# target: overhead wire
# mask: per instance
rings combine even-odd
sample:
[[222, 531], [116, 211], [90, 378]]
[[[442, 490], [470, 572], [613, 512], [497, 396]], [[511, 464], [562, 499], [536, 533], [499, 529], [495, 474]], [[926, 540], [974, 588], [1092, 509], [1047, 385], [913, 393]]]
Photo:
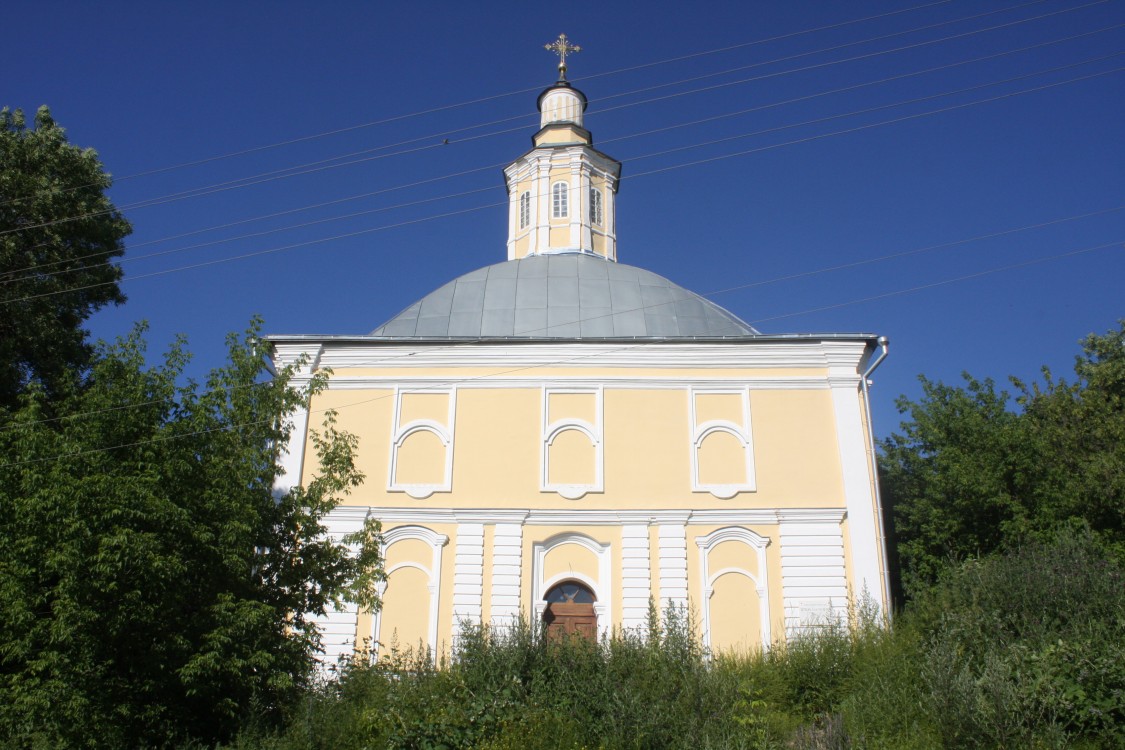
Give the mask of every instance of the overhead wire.
[[[261, 184], [420, 151], [444, 147], [445, 143], [434, 143], [402, 151], [374, 155], [333, 164], [329, 163], [347, 157], [343, 156], [309, 163], [317, 166], [300, 165], [142, 200], [116, 207], [114, 211], [129, 211]], [[1095, 0], [1084, 4], [1002, 24], [899, 47], [733, 81], [604, 108], [598, 114], [708, 91], [826, 67], [908, 50], [1031, 22], [1103, 4], [1109, 0]], [[112, 212], [108, 210], [57, 219], [8, 230], [0, 231], [0, 235], [29, 230]], [[444, 131], [400, 143], [405, 144], [457, 132], [523, 118], [529, 115], [520, 116], [493, 121], [480, 126], [471, 126], [453, 131]], [[820, 53], [827, 50], [813, 51], [736, 68], [740, 70]], [[832, 50], [910, 33], [920, 29], [914, 29], [825, 49]], [[523, 128], [505, 130], [457, 139], [455, 144], [515, 131]], [[999, 10], [920, 28], [926, 29], [992, 14]], [[364, 153], [383, 150], [385, 146], [354, 153]], [[1044, 0], [1035, 0], [1013, 8], [1036, 4]]]
[[[824, 311], [869, 302], [969, 280], [1042, 263], [1080, 255], [1111, 247], [1123, 247], [1124, 238], [1109, 243], [1077, 249], [1058, 254], [985, 270], [953, 278], [848, 301], [751, 321], [750, 324]], [[11, 468], [164, 442], [276, 422], [276, 414], [266, 419], [244, 422], [109, 446], [2, 464], [0, 468]], [[406, 392], [424, 392], [473, 382], [533, 369], [564, 364], [606, 355], [605, 350], [562, 359], [512, 368], [498, 372], [488, 373], [462, 378], [449, 379], [439, 384], [430, 384]], [[334, 412], [390, 398], [390, 393], [354, 402], [320, 409], [308, 409], [308, 414]], [[614, 349], [612, 353], [665, 343], [661, 340], [647, 340]]]
[[[1115, 57], [1122, 53], [1115, 53], [1070, 64], [965, 88], [892, 103], [862, 110], [858, 110], [752, 132], [706, 142], [696, 143], [632, 157], [628, 161], [634, 161], [684, 150], [814, 124], [919, 102], [1010, 82]], [[827, 95], [834, 94], [957, 66], [1070, 40], [1118, 28], [1123, 25], [1114, 26], [1008, 51], [911, 72], [819, 93], [744, 109], [734, 113], [725, 113], [707, 118], [614, 138], [608, 141], [617, 141], [689, 126], [744, 113], [770, 108]], [[490, 190], [490, 187], [471, 190], [371, 209], [245, 234], [127, 258], [114, 263], [119, 266], [125, 262], [140, 260], [276, 233], [309, 226], [438, 201], [443, 199], [460, 197]], [[276, 212], [265, 217], [257, 217], [223, 225], [228, 226], [251, 222], [259, 218], [268, 218], [295, 212], [309, 208], [325, 206], [347, 201], [357, 197], [363, 197], [447, 179], [451, 176], [461, 176], [494, 168], [499, 165], [481, 167], [419, 181], [403, 186], [394, 186], [356, 196], [352, 196], [283, 212]], [[11, 274], [27, 272], [65, 262], [103, 255], [101, 252], [77, 258], [40, 264], [10, 271]], [[31, 278], [40, 278], [67, 273], [72, 273], [108, 264], [100, 263], [71, 269], [36, 274]], [[201, 233], [207, 229], [177, 235], [172, 238]], [[0, 281], [0, 284], [20, 281], [19, 277]]]
[[[629, 175], [627, 179], [633, 179], [779, 148], [857, 132], [1002, 100], [1124, 71], [1125, 66], [1113, 69], [969, 102], [965, 102], [937, 109], [831, 132], [816, 134], [802, 138], [654, 169]], [[299, 248], [353, 237], [506, 205], [508, 200], [487, 204], [350, 232], [285, 245], [197, 263], [130, 276], [122, 281], [134, 281]], [[114, 280], [4, 300], [0, 300], [0, 304], [16, 303], [119, 283]], [[728, 141], [749, 136], [744, 134], [702, 143], [669, 149], [642, 157], [647, 158]], [[795, 127], [852, 115], [848, 113], [786, 127]], [[861, 114], [898, 105], [886, 105], [854, 113]], [[996, 84], [982, 84], [956, 93]], [[760, 132], [770, 132], [785, 128], [779, 127]], [[1125, 53], [1117, 53], [1108, 57], [1118, 56]], [[1076, 63], [1061, 68], [1075, 67]], [[1042, 72], [1055, 72], [1054, 68]]]
[[[1085, 219], [1125, 210], [1125, 203], [1112, 207], [1053, 219], [1027, 225], [999, 230], [951, 241], [815, 269], [704, 292], [700, 296], [709, 298], [733, 292], [834, 272], [956, 247], [975, 242]], [[160, 403], [162, 399], [158, 399], [43, 419], [24, 421], [0, 427], [0, 433], [12, 429], [90, 416]], [[665, 301], [581, 318], [578, 322], [589, 322], [622, 314], [648, 310], [673, 303]], [[439, 351], [473, 345], [473, 341], [460, 341], [430, 349]], [[371, 360], [369, 364], [382, 364], [413, 355], [409, 353]], [[783, 315], [751, 321], [750, 325], [797, 315], [802, 313], [789, 313]], [[520, 331], [519, 335], [524, 336], [547, 331], [551, 326]], [[1092, 249], [1101, 249], [1110, 245], [1101, 245]]]
[[[387, 124], [404, 120], [536, 91], [543, 87], [535, 86], [421, 110], [303, 136], [232, 152], [116, 177], [118, 182], [204, 164], [295, 144], [365, 128]], [[774, 36], [713, 49], [593, 74], [574, 78], [576, 82], [609, 76], [710, 55], [838, 28], [948, 4], [954, 0], [937, 0], [924, 4]], [[0, 205], [26, 200], [27, 196], [0, 201]], [[93, 186], [99, 183], [91, 183], [66, 189], [71, 191]], [[1035, 0], [1033, 2], [1011, 7], [1016, 8], [1047, 1]]]
[[[605, 144], [683, 128], [873, 86], [1041, 48], [1122, 28], [1125, 23], [1009, 50], [994, 53], [807, 95], [755, 106], [691, 121], [603, 140]], [[156, 252], [130, 256], [119, 260], [36, 274], [34, 279], [69, 273], [75, 273], [106, 265], [121, 266], [126, 263], [288, 231], [333, 221], [353, 218], [493, 190], [491, 186], [442, 196], [385, 206], [198, 243]], [[832, 116], [750, 133], [734, 137], [748, 137], [903, 105], [1005, 83], [1097, 61], [1114, 56], [1109, 55], [972, 87]], [[43, 263], [7, 272], [13, 275], [105, 254], [92, 253], [87, 255]], [[448, 178], [441, 176], [399, 187], [395, 186], [366, 193], [355, 197], [367, 197]], [[461, 176], [502, 167], [504, 162], [457, 172], [453, 176]], [[261, 218], [270, 218], [307, 209], [302, 207], [285, 212], [276, 212]], [[632, 157], [632, 161], [666, 153], [666, 151]], [[131, 245], [130, 249], [163, 241], [154, 240]], [[349, 200], [343, 198], [312, 206], [319, 207]], [[251, 222], [253, 218], [224, 225], [220, 228]], [[176, 236], [171, 239], [208, 231], [202, 229]], [[14, 283], [25, 279], [14, 277], [0, 283]]]
[[[227, 190], [251, 186], [276, 179], [283, 179], [359, 163], [443, 147], [452, 143], [460, 143], [522, 130], [522, 126], [449, 141], [438, 140], [458, 133], [524, 119], [535, 114], [528, 112], [518, 115], [454, 129], [446, 129], [395, 143], [362, 150], [200, 187], [122, 206], [119, 210], [129, 210], [163, 204], [175, 200], [197, 197]], [[674, 82], [656, 85], [594, 99], [598, 102], [667, 87], [824, 53], [932, 29], [1041, 3], [1046, 0], [1034, 0], [1018, 5], [843, 44], [728, 69]], [[1023, 23], [1104, 3], [1109, 0], [1095, 0], [1086, 4], [1004, 24], [936, 40], [808, 67], [722, 84], [718, 88], [787, 74], [904, 50]], [[426, 141], [430, 144], [336, 164], [331, 163], [358, 156]], [[600, 113], [662, 100], [658, 98], [600, 109]], [[679, 96], [697, 92], [693, 90], [675, 95]]]

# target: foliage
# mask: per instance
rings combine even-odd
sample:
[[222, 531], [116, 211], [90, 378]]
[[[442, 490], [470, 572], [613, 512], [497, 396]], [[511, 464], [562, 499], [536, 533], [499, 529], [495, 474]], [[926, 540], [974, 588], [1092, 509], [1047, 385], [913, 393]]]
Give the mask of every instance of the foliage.
[[1125, 321], [1118, 330], [1099, 336], [1089, 335], [1075, 364], [1076, 382], [1069, 383], [1044, 370], [1045, 383], [1028, 385], [1013, 379], [1016, 397], [997, 389], [991, 380], [976, 380], [966, 374], [963, 388], [922, 379], [923, 396], [917, 403], [900, 398], [899, 409], [911, 417], [898, 433], [883, 442], [880, 464], [887, 503], [892, 512], [903, 581], [908, 593], [916, 593], [937, 579], [949, 559], [960, 560], [1012, 548], [1037, 535], [1048, 535], [1074, 521], [1081, 521], [1109, 542], [1125, 551]]
[[1067, 747], [1104, 740], [1120, 747], [1125, 741], [1125, 569], [1087, 529], [1065, 529], [1051, 542], [1035, 540], [1005, 555], [965, 562], [919, 599], [913, 610], [913, 625], [926, 635], [921, 671], [945, 745], [960, 747], [1032, 746], [1039, 744]]
[[95, 311], [110, 303], [119, 304], [125, 300], [118, 286], [122, 270], [109, 262], [123, 254], [123, 240], [132, 230], [104, 193], [111, 183], [94, 151], [69, 144], [62, 128], [56, 124], [45, 106], [36, 113], [33, 128], [28, 129], [22, 111], [0, 110], [0, 407], [14, 407], [16, 396], [31, 381], [38, 381], [51, 395], [62, 389], [75, 370], [88, 364], [92, 351], [81, 324]]
[[360, 552], [326, 538], [321, 520], [361, 478], [353, 465], [355, 438], [336, 430], [330, 417], [314, 442], [322, 473], [303, 487], [275, 495], [277, 448], [289, 439], [288, 415], [309, 397], [289, 387], [290, 370], [264, 380], [265, 348], [254, 325], [243, 337], [229, 338], [230, 363], [212, 372], [205, 385], [179, 384], [188, 355], [178, 342], [159, 366], [146, 367], [141, 332], [98, 350], [85, 383], [73, 383], [53, 397], [33, 383], [10, 421], [0, 425], [0, 455], [5, 481], [0, 484], [0, 658], [0, 732], [9, 747], [160, 747], [193, 739], [214, 742], [249, 721], [275, 722], [309, 684], [317, 635], [307, 619], [343, 595], [371, 602], [370, 582], [379, 572], [374, 525], [353, 540]]
[[1037, 540], [999, 556], [961, 563], [890, 626], [859, 610], [848, 625], [831, 623], [763, 653], [705, 655], [684, 612], [667, 613], [645, 633], [619, 632], [597, 644], [581, 640], [551, 642], [525, 624], [502, 630], [468, 626], [451, 661], [435, 665], [427, 653], [399, 653], [376, 662], [360, 660], [345, 667], [340, 680], [316, 690], [286, 731], [275, 735], [244, 733], [238, 747], [301, 750], [348, 748], [664, 748], [870, 748], [930, 750], [946, 747], [1111, 748], [1125, 744], [1125, 570], [1092, 534], [1080, 529], [1064, 529], [1051, 540]]

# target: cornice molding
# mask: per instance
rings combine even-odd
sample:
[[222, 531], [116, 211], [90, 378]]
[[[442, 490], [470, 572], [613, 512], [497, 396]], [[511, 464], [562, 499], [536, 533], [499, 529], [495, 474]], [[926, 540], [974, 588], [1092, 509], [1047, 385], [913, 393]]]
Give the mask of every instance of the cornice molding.
[[[488, 389], [493, 388], [586, 387], [602, 386], [607, 389], [682, 389], [690, 387], [705, 387], [728, 383], [753, 390], [825, 390], [838, 384], [825, 376], [798, 376], [771, 378], [722, 376], [686, 379], [664, 377], [612, 376], [593, 375], [585, 376], [552, 376], [546, 379], [541, 376], [529, 376], [471, 377], [463, 379], [435, 376], [333, 376], [328, 383], [329, 390], [353, 390], [390, 389], [396, 386], [427, 388], [447, 387]], [[858, 384], [858, 378], [853, 378], [852, 385]]]
[[674, 510], [654, 509], [620, 510], [515, 509], [497, 508], [456, 509], [447, 507], [412, 507], [342, 506], [333, 511], [333, 517], [347, 513], [352, 517], [364, 519], [370, 515], [385, 524], [519, 524], [527, 526], [565, 526], [676, 525], [776, 525], [782, 523], [839, 523], [847, 516], [844, 508], [794, 508]]
[[849, 346], [832, 346], [833, 342], [756, 342], [750, 338], [726, 342], [695, 343], [663, 341], [534, 343], [480, 342], [453, 342], [443, 345], [423, 345], [382, 341], [360, 342], [324, 342], [319, 365], [339, 371], [351, 368], [382, 368], [411, 369], [453, 367], [536, 367], [553, 366], [578, 369], [622, 367], [689, 367], [694, 369], [831, 368], [838, 371], [832, 374], [855, 376], [864, 352], [863, 342], [843, 342]]

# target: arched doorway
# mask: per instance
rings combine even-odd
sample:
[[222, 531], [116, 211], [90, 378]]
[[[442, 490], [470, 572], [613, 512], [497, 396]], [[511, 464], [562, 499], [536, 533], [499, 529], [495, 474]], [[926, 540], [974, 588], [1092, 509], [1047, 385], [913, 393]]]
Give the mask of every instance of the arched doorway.
[[596, 598], [592, 590], [577, 581], [569, 580], [553, 586], [544, 597], [547, 604], [543, 617], [549, 639], [556, 639], [577, 635], [594, 640], [597, 636], [597, 617], [594, 606]]

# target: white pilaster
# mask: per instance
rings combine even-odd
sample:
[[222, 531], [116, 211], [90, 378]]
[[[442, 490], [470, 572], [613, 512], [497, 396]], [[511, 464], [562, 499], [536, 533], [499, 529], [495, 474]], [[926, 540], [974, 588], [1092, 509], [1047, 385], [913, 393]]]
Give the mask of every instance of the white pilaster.
[[681, 522], [676, 524], [660, 524], [658, 528], [659, 580], [660, 585], [661, 607], [672, 605], [679, 607], [686, 607], [688, 602], [686, 528]]
[[462, 621], [480, 622], [482, 614], [484, 541], [484, 525], [479, 523], [462, 523], [458, 527], [454, 563], [453, 614], [454, 633], [457, 631]]
[[827, 520], [784, 518], [779, 525], [783, 603], [786, 631], [790, 634], [795, 634], [836, 621], [846, 622], [848, 599], [843, 540], [840, 523]]
[[851, 547], [851, 560], [854, 585], [853, 595], [860, 596], [866, 591], [874, 601], [881, 603], [883, 587], [880, 575], [880, 553], [874, 494], [864, 426], [857, 368], [863, 353], [863, 342], [825, 342], [825, 347], [829, 363], [829, 383], [832, 394]]
[[495, 627], [502, 627], [514, 624], [518, 619], [520, 611], [520, 597], [522, 562], [522, 525], [501, 523], [494, 526], [492, 564], [492, 584], [490, 610], [491, 624]]
[[649, 541], [649, 528], [647, 524], [629, 524], [622, 527], [621, 559], [622, 591], [622, 626], [627, 629], [644, 627], [647, 623], [648, 607], [651, 594], [651, 571]]
[[[323, 655], [320, 660], [323, 667], [333, 666], [344, 656], [350, 656], [354, 651], [356, 646], [358, 615], [358, 605], [344, 601], [336, 608], [330, 607], [328, 613], [311, 619], [321, 634]], [[369, 509], [365, 506], [345, 506], [336, 508], [323, 520], [329, 540], [338, 543], [344, 536], [360, 531], [368, 516]]]
[[[284, 495], [301, 482], [309, 424], [309, 411], [306, 403], [296, 409], [289, 417], [289, 439], [279, 452], [278, 463], [281, 470], [274, 484], [274, 493], [278, 496]], [[273, 356], [274, 367], [279, 371], [288, 367], [296, 368], [290, 379], [290, 387], [300, 390], [307, 388], [313, 375], [317, 370], [323, 349], [322, 343], [307, 344], [275, 344]]]

